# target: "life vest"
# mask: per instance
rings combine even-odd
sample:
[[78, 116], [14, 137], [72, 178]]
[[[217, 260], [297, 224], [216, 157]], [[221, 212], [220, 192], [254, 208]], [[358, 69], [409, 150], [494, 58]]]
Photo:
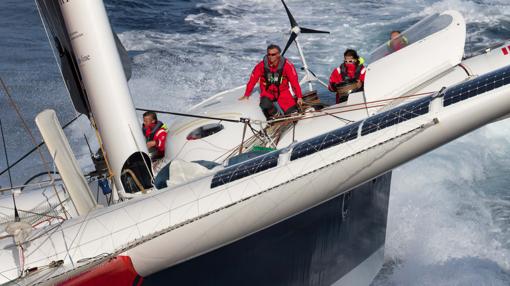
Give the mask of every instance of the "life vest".
[[143, 132], [147, 142], [154, 140], [154, 137], [158, 130], [162, 128], [165, 130], [167, 130], [167, 128], [166, 124], [162, 123], [161, 121], [157, 121], [149, 136], [146, 135], [148, 127], [143, 126]]
[[355, 75], [354, 73], [354, 78], [349, 77], [347, 72], [347, 68], [345, 64], [343, 62], [338, 68], [337, 66], [337, 71], [342, 77], [342, 81], [347, 83], [351, 83], [354, 82], [359, 79], [361, 72], [362, 68], [362, 64], [360, 63], [356, 66]]
[[278, 97], [275, 99], [277, 100], [280, 94], [280, 91], [279, 86], [283, 81], [283, 69], [286, 62], [286, 58], [282, 57], [279, 62], [277, 68], [276, 72], [271, 72], [270, 69], [269, 61], [267, 55], [263, 57], [264, 67], [264, 71], [265, 87], [266, 91], [270, 91], [268, 90], [271, 85], [275, 85], [277, 89], [278, 93]]
[[395, 51], [399, 50], [407, 46], [409, 43], [408, 39], [404, 36], [399, 36], [401, 37], [398, 37], [393, 40], [388, 40], [387, 43], [388, 48], [389, 48]]

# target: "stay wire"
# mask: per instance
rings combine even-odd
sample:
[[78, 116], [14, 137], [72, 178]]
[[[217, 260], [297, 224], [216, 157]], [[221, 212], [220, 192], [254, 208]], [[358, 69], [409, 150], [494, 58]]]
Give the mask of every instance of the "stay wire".
[[243, 122], [248, 121], [250, 120], [246, 118], [234, 119], [230, 119], [215, 117], [207, 116], [182, 113], [167, 111], [150, 109], [142, 108], [135, 108], [136, 110], [141, 111], [150, 111], [163, 114], [177, 115], [178, 116], [189, 117], [207, 119], [224, 121], [236, 123], [245, 123]]
[[[9, 170], [25, 159], [27, 157], [33, 153], [33, 152], [39, 150], [37, 149], [46, 144], [45, 143], [44, 141], [37, 145], [14, 162], [5, 169], [0, 172], [0, 176], [4, 174], [5, 172], [9, 172]], [[77, 120], [82, 114], [78, 114], [78, 115], [74, 117], [74, 118], [64, 125], [61, 127], [64, 129], [66, 128]]]

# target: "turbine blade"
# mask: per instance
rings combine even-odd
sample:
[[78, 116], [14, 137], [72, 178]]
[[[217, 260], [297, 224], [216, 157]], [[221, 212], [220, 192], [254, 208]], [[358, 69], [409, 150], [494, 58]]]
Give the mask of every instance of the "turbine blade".
[[296, 26], [298, 26], [298, 25], [296, 21], [291, 13], [289, 9], [285, 3], [284, 0], [281, 0], [282, 4], [283, 4], [289, 19], [291, 25], [291, 29], [292, 28]]
[[306, 28], [302, 27], [304, 28], [300, 28], [301, 33], [328, 33], [328, 34], [331, 32], [327, 31], [318, 30]]
[[281, 55], [283, 57], [285, 53], [294, 40], [296, 39], [297, 35], [296, 33], [292, 32], [290, 37]]

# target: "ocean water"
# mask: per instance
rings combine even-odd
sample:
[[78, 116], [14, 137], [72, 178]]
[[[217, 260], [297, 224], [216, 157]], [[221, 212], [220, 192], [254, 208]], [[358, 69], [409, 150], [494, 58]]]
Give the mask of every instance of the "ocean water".
[[[510, 285], [510, 147], [510, 121], [506, 120], [482, 128], [396, 169], [393, 174], [385, 259], [385, 266], [372, 285]], [[133, 77], [129, 83], [135, 105], [139, 107], [183, 111], [213, 94], [245, 83], [254, 64], [260, 59], [269, 43], [285, 44], [289, 25], [282, 4], [276, 0], [215, 0], [161, 1], [110, 0], [105, 2], [114, 29], [133, 58]], [[288, 4], [299, 24], [306, 27], [330, 31], [331, 35], [302, 35], [300, 40], [311, 68], [320, 78], [327, 79], [331, 70], [338, 64], [345, 48], [356, 48], [363, 56], [386, 40], [391, 30], [404, 29], [427, 15], [449, 9], [459, 10], [468, 22], [466, 53], [472, 52], [510, 38], [510, 3], [506, 0], [489, 1], [475, 0], [412, 1], [408, 0], [364, 1], [359, 2], [318, 0], [313, 2], [302, 0], [287, 0]], [[61, 79], [34, 3], [30, 1], [1, 0], [0, 5], [0, 76], [7, 85], [37, 142], [41, 139], [32, 121], [36, 114], [46, 108], [56, 109], [61, 123], [66, 123], [76, 115]], [[6, 136], [7, 152], [11, 163], [34, 146], [2, 90], [0, 94], [0, 117]], [[81, 118], [66, 131], [83, 166], [89, 165], [88, 152], [83, 137], [94, 138], [86, 119]], [[22, 184], [30, 174], [42, 170], [36, 153], [13, 169], [14, 184]], [[292, 46], [287, 55], [299, 67], [296, 49]], [[9, 181], [6, 173], [0, 176], [0, 186], [7, 186]], [[0, 172], [7, 166], [1, 147]], [[164, 117], [164, 121], [171, 121], [173, 117]], [[98, 148], [91, 139], [92, 149]]]

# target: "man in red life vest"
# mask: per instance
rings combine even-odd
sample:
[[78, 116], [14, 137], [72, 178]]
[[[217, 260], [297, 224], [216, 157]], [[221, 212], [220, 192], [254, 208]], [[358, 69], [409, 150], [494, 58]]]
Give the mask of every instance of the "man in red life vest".
[[286, 115], [297, 111], [296, 102], [289, 89], [290, 84], [297, 98], [297, 104], [300, 105], [303, 103], [302, 98], [302, 94], [295, 67], [290, 61], [280, 56], [281, 50], [279, 46], [272, 44], [267, 47], [267, 55], [254, 68], [246, 87], [245, 94], [238, 100], [247, 100], [251, 94], [256, 83], [259, 81], [260, 91], [260, 106], [267, 119], [277, 114], [279, 107]]
[[329, 85], [328, 89], [333, 92], [337, 92], [336, 97], [336, 103], [346, 102], [349, 94], [342, 94], [338, 92], [338, 88], [346, 85], [350, 85], [354, 84], [355, 91], [358, 91], [362, 89], [366, 71], [363, 65], [362, 59], [358, 55], [355, 50], [347, 49], [344, 53], [344, 62], [340, 66], [333, 70], [330, 76]]
[[143, 132], [146, 139], [146, 144], [149, 151], [150, 156], [152, 160], [158, 159], [164, 157], [165, 148], [165, 144], [168, 131], [166, 125], [157, 119], [156, 112], [148, 111], [143, 114]]

